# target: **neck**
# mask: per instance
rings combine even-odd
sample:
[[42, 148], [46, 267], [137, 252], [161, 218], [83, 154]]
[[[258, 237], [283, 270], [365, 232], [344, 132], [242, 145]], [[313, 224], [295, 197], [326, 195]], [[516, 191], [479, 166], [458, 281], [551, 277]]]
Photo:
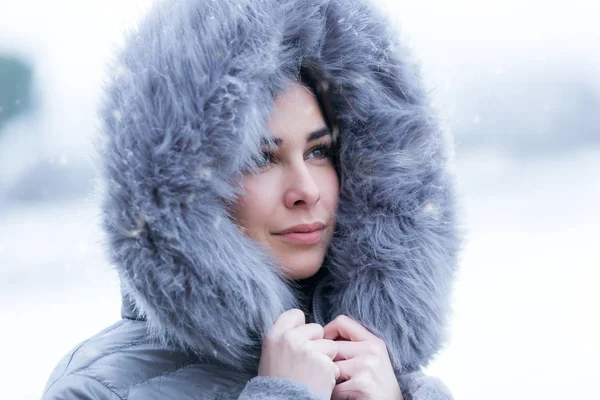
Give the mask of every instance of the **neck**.
[[307, 278], [292, 280], [292, 289], [293, 289], [300, 306], [307, 316], [307, 322], [312, 319], [312, 298], [314, 290], [317, 284], [322, 280], [326, 273], [326, 267], [321, 267], [315, 274]]

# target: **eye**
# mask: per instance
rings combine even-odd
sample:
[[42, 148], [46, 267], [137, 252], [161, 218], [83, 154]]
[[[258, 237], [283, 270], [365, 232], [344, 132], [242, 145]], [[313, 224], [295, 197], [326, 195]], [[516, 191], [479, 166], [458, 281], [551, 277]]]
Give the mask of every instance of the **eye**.
[[276, 158], [274, 154], [270, 151], [266, 150], [263, 150], [260, 156], [254, 158], [257, 167], [262, 170], [267, 168], [272, 164], [276, 162]]
[[333, 154], [332, 147], [329, 145], [320, 145], [316, 147], [312, 149], [311, 149], [307, 155], [307, 158], [328, 159], [332, 159]]

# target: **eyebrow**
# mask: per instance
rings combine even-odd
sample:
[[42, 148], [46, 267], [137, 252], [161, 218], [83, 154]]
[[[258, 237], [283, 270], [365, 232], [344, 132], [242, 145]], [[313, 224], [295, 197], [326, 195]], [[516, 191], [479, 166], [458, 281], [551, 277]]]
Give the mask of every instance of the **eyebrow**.
[[307, 142], [310, 142], [318, 139], [324, 136], [329, 135], [331, 134], [328, 128], [324, 127], [320, 129], [311, 133], [307, 138]]
[[[311, 133], [307, 136], [307, 142], [311, 142], [327, 135], [331, 135], [331, 133], [327, 127], [323, 127], [318, 130]], [[266, 146], [273, 145], [279, 146], [283, 143], [283, 139], [277, 137], [267, 138], [266, 137], [261, 139], [261, 143]]]

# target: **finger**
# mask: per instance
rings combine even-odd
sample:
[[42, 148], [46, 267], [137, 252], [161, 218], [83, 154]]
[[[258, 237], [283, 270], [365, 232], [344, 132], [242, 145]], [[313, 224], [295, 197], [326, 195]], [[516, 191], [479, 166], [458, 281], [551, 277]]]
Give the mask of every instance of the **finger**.
[[333, 380], [334, 386], [340, 374], [340, 372], [339, 368], [336, 364], [332, 362], [333, 361], [323, 354], [322, 354], [318, 357], [323, 357], [323, 361], [325, 364], [329, 364], [331, 367], [331, 371], [333, 374]]
[[336, 385], [333, 390], [331, 396], [331, 400], [343, 400], [350, 399], [361, 398], [365, 395], [356, 386], [352, 380], [348, 380], [343, 382]]
[[297, 309], [291, 309], [284, 312], [279, 315], [274, 323], [270, 333], [276, 337], [281, 335], [289, 330], [294, 328], [305, 324], [305, 314], [301, 310]]
[[340, 315], [324, 327], [324, 338], [333, 340], [339, 337], [347, 340], [356, 341], [363, 341], [377, 337], [375, 336], [358, 322], [344, 315]]
[[311, 324], [306, 324], [298, 326], [294, 328], [290, 329], [290, 331], [293, 331], [295, 336], [304, 338], [308, 340], [317, 340], [323, 338], [324, 331], [322, 326], [318, 324], [314, 323], [309, 323]]
[[340, 378], [341, 372], [338, 366], [334, 363], [334, 377], [337, 384], [338, 379]]
[[351, 359], [367, 354], [368, 350], [364, 345], [364, 342], [342, 341], [336, 341], [337, 347], [337, 354], [334, 361], [345, 360]]
[[311, 341], [311, 347], [316, 351], [318, 351], [328, 356], [332, 361], [336, 358], [337, 354], [337, 349], [338, 347], [336, 342], [334, 341], [322, 339]]
[[342, 381], [346, 381], [351, 379], [355, 374], [359, 365], [356, 360], [343, 360], [339, 361], [335, 361], [335, 365], [337, 365], [340, 371], [339, 378]]

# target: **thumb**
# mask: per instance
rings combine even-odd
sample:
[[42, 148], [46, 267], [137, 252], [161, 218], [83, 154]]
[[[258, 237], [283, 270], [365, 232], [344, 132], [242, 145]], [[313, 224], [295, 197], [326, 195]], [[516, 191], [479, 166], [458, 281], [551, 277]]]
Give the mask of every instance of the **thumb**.
[[334, 373], [335, 381], [337, 382], [340, 377], [341, 373], [339, 366], [335, 363], [334, 364]]

